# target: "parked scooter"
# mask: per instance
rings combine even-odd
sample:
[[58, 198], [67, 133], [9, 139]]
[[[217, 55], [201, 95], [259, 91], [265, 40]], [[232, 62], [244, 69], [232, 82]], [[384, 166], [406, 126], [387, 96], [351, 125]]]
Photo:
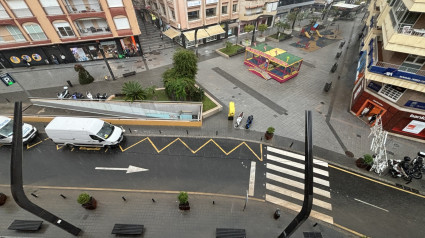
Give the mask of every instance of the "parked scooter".
[[404, 161], [398, 160], [388, 160], [389, 165], [390, 169], [389, 171], [394, 179], [395, 178], [403, 177], [403, 179], [407, 181], [411, 181], [412, 179], [406, 172], [405, 170], [406, 166], [406, 162], [410, 162], [410, 158], [405, 156]]
[[241, 112], [237, 118], [236, 120], [235, 127], [235, 128], [240, 126], [240, 125], [242, 121], [244, 116], [243, 112]]
[[252, 124], [253, 120], [253, 115], [250, 115], [247, 119], [245, 128], [248, 129], [249, 129]]
[[90, 92], [86, 92], [86, 97], [91, 100], [93, 100], [94, 99], [92, 94]]
[[102, 94], [98, 93], [96, 95], [96, 99], [101, 100], [106, 100], [107, 98], [107, 93]]
[[68, 98], [70, 97], [69, 90], [68, 92], [68, 88], [69, 87], [65, 86], [64, 85], [63, 90], [61, 93], [57, 93], [57, 98], [61, 99]]
[[72, 94], [71, 98], [74, 99], [84, 99], [84, 97], [82, 93], [81, 93], [76, 92]]

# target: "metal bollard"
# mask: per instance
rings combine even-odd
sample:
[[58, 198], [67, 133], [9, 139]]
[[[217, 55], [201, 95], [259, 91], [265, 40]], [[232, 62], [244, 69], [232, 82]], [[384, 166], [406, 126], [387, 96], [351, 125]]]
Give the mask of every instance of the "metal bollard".
[[71, 87], [73, 87], [73, 86], [70, 80], [67, 80], [67, 84]]

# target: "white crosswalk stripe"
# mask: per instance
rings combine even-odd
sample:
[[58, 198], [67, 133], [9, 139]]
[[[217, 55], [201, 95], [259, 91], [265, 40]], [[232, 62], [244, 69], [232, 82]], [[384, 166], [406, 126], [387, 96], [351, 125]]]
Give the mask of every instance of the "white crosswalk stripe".
[[[273, 203], [298, 212], [301, 210], [302, 204], [304, 197], [305, 159], [304, 155], [297, 154], [272, 147], [267, 147], [266, 164], [266, 201]], [[332, 210], [330, 188], [328, 166], [326, 162], [315, 159], [313, 159], [313, 194], [313, 208], [311, 216], [332, 224], [334, 220], [330, 214]]]

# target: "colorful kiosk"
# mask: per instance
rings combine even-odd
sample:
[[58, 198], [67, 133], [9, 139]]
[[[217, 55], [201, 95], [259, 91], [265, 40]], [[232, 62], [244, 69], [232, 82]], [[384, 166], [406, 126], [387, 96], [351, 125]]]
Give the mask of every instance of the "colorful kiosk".
[[298, 75], [303, 59], [297, 56], [291, 54], [282, 49], [271, 47], [264, 43], [251, 47], [246, 47], [245, 57], [244, 62], [245, 65], [249, 66], [249, 70], [253, 73], [267, 80], [272, 78], [281, 83], [282, 83]]

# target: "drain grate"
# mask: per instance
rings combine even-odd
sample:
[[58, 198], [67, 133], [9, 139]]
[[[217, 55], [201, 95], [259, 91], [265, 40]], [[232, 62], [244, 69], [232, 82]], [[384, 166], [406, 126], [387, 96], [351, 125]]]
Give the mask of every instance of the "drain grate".
[[350, 151], [345, 151], [345, 155], [351, 158], [355, 157], [354, 156], [354, 154]]
[[304, 238], [323, 238], [323, 237], [321, 233], [322, 232], [303, 232]]

